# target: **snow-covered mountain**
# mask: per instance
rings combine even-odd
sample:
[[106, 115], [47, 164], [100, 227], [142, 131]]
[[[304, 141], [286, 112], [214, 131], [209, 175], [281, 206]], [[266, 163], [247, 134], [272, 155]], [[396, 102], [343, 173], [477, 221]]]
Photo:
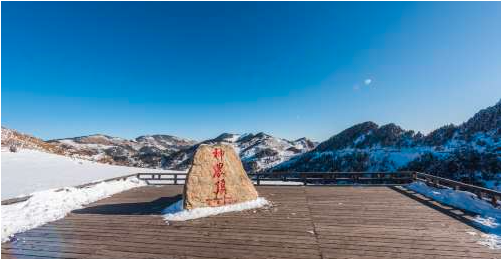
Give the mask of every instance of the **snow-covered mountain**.
[[495, 105], [480, 111], [466, 122], [458, 126], [448, 125], [440, 128], [426, 135], [409, 130], [405, 130], [394, 124], [379, 126], [373, 122], [365, 122], [349, 128], [321, 143], [313, 150], [304, 154], [297, 156], [274, 167], [272, 171], [384, 171], [413, 170], [434, 173], [449, 178], [482, 184], [491, 187], [495, 185], [501, 185], [501, 101]]
[[209, 144], [221, 142], [231, 144], [239, 154], [247, 172], [274, 171], [384, 171], [413, 170], [438, 174], [444, 177], [466, 181], [491, 187], [501, 184], [501, 101], [495, 105], [480, 111], [460, 126], [446, 125], [426, 135], [410, 130], [405, 130], [393, 123], [380, 126], [373, 122], [365, 122], [349, 128], [321, 143], [317, 144], [305, 138], [292, 141], [271, 136], [264, 133], [252, 134], [235, 134], [225, 133], [213, 139], [197, 142], [167, 135], [157, 135], [141, 136], [132, 140], [102, 135], [95, 135], [46, 141], [13, 131], [2, 127], [2, 147], [16, 146], [21, 148], [36, 149], [105, 163], [141, 167], [183, 170], [188, 168], [196, 148], [203, 143]]
[[165, 159], [162, 164], [162, 168], [180, 170], [187, 169], [190, 163], [195, 151], [199, 144], [205, 144], [224, 143], [232, 145], [238, 153], [247, 172], [256, 172], [264, 170], [289, 159], [294, 156], [308, 151], [314, 148], [316, 144], [309, 139], [303, 138], [293, 141], [274, 137], [264, 133], [252, 134], [238, 134], [224, 133], [213, 139], [207, 140], [195, 145], [188, 149], [178, 151]]
[[224, 143], [231, 144], [240, 155], [243, 163], [248, 172], [257, 172], [271, 167], [289, 159], [294, 156], [309, 151], [317, 144], [306, 138], [291, 141], [271, 136], [264, 133], [252, 134], [233, 134], [225, 133], [215, 138], [198, 143], [194, 141], [168, 135], [151, 135], [141, 136], [131, 140], [122, 138], [109, 136], [101, 134], [45, 141], [16, 132], [2, 127], [2, 144], [7, 150], [15, 139], [16, 147], [41, 150], [51, 153], [61, 154], [72, 157], [110, 164], [149, 168], [157, 168], [183, 170], [188, 168], [194, 153], [199, 144]]
[[315, 145], [312, 141], [304, 138], [293, 141], [272, 137], [263, 133], [255, 134], [233, 134], [225, 133], [215, 138], [197, 143], [197, 142], [167, 135], [155, 135], [141, 136], [133, 140], [125, 139], [103, 135], [93, 135], [73, 138], [52, 140], [48, 142], [62, 148], [66, 154], [105, 163], [141, 167], [181, 170], [187, 169], [198, 145], [202, 143], [227, 143], [233, 145], [241, 157], [245, 167], [250, 172], [255, 172], [270, 167], [286, 160], [295, 155], [311, 150]]
[[1, 144], [2, 150], [9, 150], [15, 152], [20, 149], [27, 149], [43, 151], [49, 153], [62, 154], [63, 150], [56, 145], [46, 142], [41, 139], [25, 134], [19, 132], [15, 130], [9, 129], [2, 126], [1, 129]]
[[162, 157], [187, 148], [197, 143], [194, 141], [180, 138], [168, 135], [152, 135], [140, 136], [133, 140], [126, 139], [99, 134], [94, 135], [84, 136], [79, 137], [53, 140], [47, 142], [57, 146], [64, 150], [65, 155], [87, 159], [104, 163], [141, 167], [156, 168], [160, 168]]

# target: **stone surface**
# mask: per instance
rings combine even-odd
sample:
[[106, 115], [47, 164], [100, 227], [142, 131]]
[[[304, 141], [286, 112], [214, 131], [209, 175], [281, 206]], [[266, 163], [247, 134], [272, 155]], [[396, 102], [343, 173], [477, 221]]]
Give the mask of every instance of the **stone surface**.
[[231, 146], [222, 144], [212, 145], [206, 145], [202, 144], [198, 148], [196, 152], [190, 169], [189, 170], [184, 188], [184, 209], [192, 209], [202, 207], [213, 207], [226, 205], [248, 201], [257, 199], [258, 194], [253, 184], [246, 174], [239, 157]]

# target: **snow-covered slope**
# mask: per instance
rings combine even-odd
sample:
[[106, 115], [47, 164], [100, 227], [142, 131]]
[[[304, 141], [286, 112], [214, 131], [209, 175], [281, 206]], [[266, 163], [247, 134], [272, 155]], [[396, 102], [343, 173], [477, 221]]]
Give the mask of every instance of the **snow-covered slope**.
[[[501, 101], [495, 105], [482, 110], [466, 122], [458, 126], [447, 125], [436, 130], [425, 136], [421, 133], [403, 129], [392, 123], [380, 126], [372, 122], [358, 124], [343, 131], [318, 145], [305, 138], [292, 141], [271, 136], [264, 133], [252, 134], [234, 134], [224, 133], [219, 136], [199, 143], [166, 135], [157, 135], [143, 136], [130, 140], [102, 135], [95, 135], [66, 139], [59, 139], [46, 142], [34, 140], [27, 147], [49, 145], [48, 151], [105, 163], [138, 167], [183, 170], [188, 168], [195, 150], [202, 143], [208, 144], [221, 142], [231, 144], [239, 154], [247, 172], [272, 171], [383, 171], [412, 170], [435, 173], [447, 178], [456, 179], [493, 188], [500, 188], [501, 182]], [[2, 147], [6, 146], [5, 142], [2, 138]], [[2, 128], [2, 137], [6, 129]]]
[[147, 135], [138, 137], [134, 140], [142, 146], [150, 146], [158, 148], [162, 150], [170, 150], [177, 151], [183, 147], [190, 146], [196, 144], [196, 141], [190, 140], [169, 135], [155, 135]]
[[66, 155], [99, 162], [120, 165], [151, 168], [159, 168], [163, 157], [193, 145], [197, 142], [168, 135], [151, 135], [141, 136], [133, 140], [126, 139], [99, 134], [93, 135], [71, 138], [51, 140], [47, 142], [57, 146], [63, 150]]
[[[52, 140], [48, 142], [54, 144], [63, 149], [65, 154], [104, 163], [142, 167], [172, 169], [187, 169], [198, 144], [193, 141], [166, 135], [150, 135], [138, 137], [134, 140], [130, 140], [103, 135], [92, 135], [80, 137]], [[263, 133], [253, 134], [236, 134], [224, 133], [217, 137], [201, 142], [206, 144], [222, 142], [233, 145], [240, 156], [248, 172], [256, 172], [270, 167], [286, 160], [295, 155], [314, 149], [315, 143], [305, 138], [292, 141], [274, 137]]]
[[19, 132], [15, 130], [9, 129], [2, 126], [1, 129], [1, 144], [2, 150], [10, 150], [15, 151], [21, 149], [28, 149], [44, 151], [52, 153], [57, 153], [62, 154], [63, 150], [56, 145], [51, 144], [44, 141], [38, 138], [25, 134]]
[[115, 177], [142, 172], [166, 172], [165, 170], [140, 168], [110, 165], [79, 159], [73, 159], [69, 157], [33, 150], [23, 149], [16, 152], [1, 151], [2, 160], [1, 164], [2, 180], [1, 197], [5, 199], [29, 194], [33, 192], [62, 187], [73, 186]]
[[[315, 147], [316, 143], [304, 138], [299, 139], [295, 141], [291, 141], [271, 136], [264, 133], [252, 134], [238, 134], [224, 133], [213, 139], [201, 142], [200, 144], [224, 143], [232, 145], [240, 157], [247, 172], [256, 172], [264, 170], [285, 161], [294, 156], [308, 151]], [[162, 168], [175, 169], [187, 169], [190, 163], [194, 153], [198, 145], [195, 145], [190, 148], [175, 153], [165, 159], [162, 164]]]
[[304, 154], [297, 156], [274, 167], [272, 171], [386, 171], [411, 170], [434, 173], [447, 178], [460, 180], [492, 188], [501, 188], [501, 101], [495, 105], [480, 111], [469, 120], [459, 126], [449, 125], [440, 128], [425, 136], [410, 130], [405, 130], [394, 124], [379, 126], [372, 122], [365, 122], [349, 128], [321, 143], [313, 150]]
[[[47, 151], [51, 153], [61, 154], [74, 158], [78, 158], [108, 164], [146, 168], [182, 170], [187, 169], [195, 150], [200, 143], [208, 144], [221, 142], [233, 145], [240, 155], [247, 172], [255, 172], [264, 170], [289, 159], [294, 156], [310, 150], [317, 144], [306, 138], [302, 138], [292, 141], [271, 136], [264, 133], [252, 134], [233, 134], [225, 133], [213, 139], [206, 140], [198, 143], [194, 141], [168, 135], [145, 135], [132, 140], [100, 134], [45, 141], [18, 133], [16, 134], [24, 138], [13, 138], [12, 130], [2, 128], [2, 147], [4, 151], [9, 150], [12, 143], [17, 143], [15, 147]], [[23, 139], [22, 143], [19, 139]]]

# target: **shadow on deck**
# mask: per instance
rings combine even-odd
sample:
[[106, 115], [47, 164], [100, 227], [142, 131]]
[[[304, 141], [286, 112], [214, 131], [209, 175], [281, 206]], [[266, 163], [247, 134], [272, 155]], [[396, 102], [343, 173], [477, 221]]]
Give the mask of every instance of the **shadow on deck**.
[[179, 194], [174, 196], [168, 197], [161, 197], [152, 201], [147, 202], [125, 203], [119, 203], [107, 204], [101, 205], [89, 206], [85, 208], [72, 211], [72, 213], [79, 214], [90, 214], [113, 215], [160, 215], [163, 209], [181, 199], [183, 195]]
[[467, 211], [449, 206], [438, 202], [434, 200], [420, 194], [414, 191], [400, 187], [389, 187], [392, 189], [414, 200], [419, 202], [424, 205], [446, 215], [454, 219], [462, 222], [480, 231], [483, 231], [479, 226], [474, 223], [473, 219], [475, 216], [475, 214]]

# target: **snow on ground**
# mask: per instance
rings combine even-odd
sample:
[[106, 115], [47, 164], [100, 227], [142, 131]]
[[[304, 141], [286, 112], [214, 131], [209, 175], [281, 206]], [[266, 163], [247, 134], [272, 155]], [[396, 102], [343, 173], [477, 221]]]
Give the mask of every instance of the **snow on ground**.
[[197, 208], [190, 210], [183, 210], [183, 200], [180, 200], [177, 202], [164, 209], [162, 213], [165, 221], [183, 221], [205, 217], [206, 217], [223, 213], [230, 212], [240, 211], [259, 208], [270, 205], [270, 202], [265, 199], [265, 198], [259, 197], [257, 199], [250, 201], [240, 203], [217, 207], [213, 207]]
[[175, 171], [119, 166], [103, 164], [85, 160], [75, 159], [63, 156], [32, 150], [21, 150], [15, 153], [1, 151], [1, 170], [2, 174], [1, 193], [2, 200], [19, 196], [27, 195], [33, 192], [69, 186], [73, 186], [115, 177], [142, 172], [146, 173], [151, 172], [170, 172], [185, 173], [181, 171]]
[[[479, 226], [487, 234], [481, 234], [478, 243], [493, 249], [501, 249], [501, 209], [495, 208], [487, 201], [478, 199], [475, 194], [463, 191], [457, 191], [450, 189], [440, 189], [431, 187], [422, 182], [415, 182], [407, 186], [408, 189], [412, 190], [432, 199], [448, 205], [478, 214], [474, 220], [475, 224]], [[476, 233], [469, 233], [473, 235]]]
[[73, 210], [82, 208], [85, 205], [120, 192], [145, 185], [145, 183], [134, 177], [131, 177], [126, 180], [120, 180], [108, 182], [102, 182], [92, 186], [78, 189], [73, 187], [65, 188], [62, 191], [50, 190], [33, 193], [32, 197], [26, 201], [9, 205], [1, 205], [2, 232], [1, 236], [2, 242], [8, 241], [12, 239], [14, 234], [25, 231], [62, 218]]

